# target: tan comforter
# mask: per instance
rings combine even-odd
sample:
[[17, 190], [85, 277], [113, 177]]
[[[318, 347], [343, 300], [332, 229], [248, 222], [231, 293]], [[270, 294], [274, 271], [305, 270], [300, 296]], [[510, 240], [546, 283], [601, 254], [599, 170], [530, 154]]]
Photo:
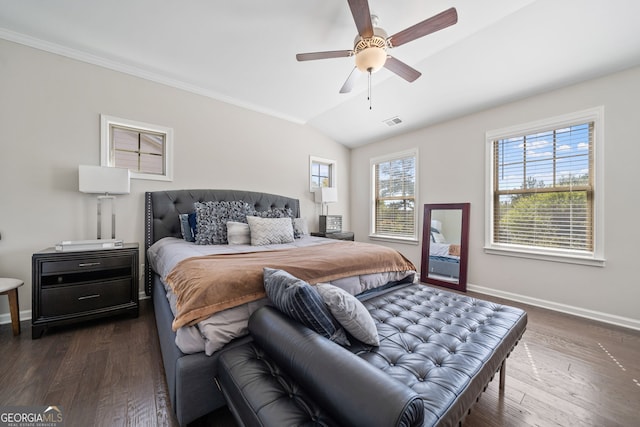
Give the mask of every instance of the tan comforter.
[[177, 264], [167, 277], [166, 282], [177, 296], [177, 313], [172, 326], [174, 330], [186, 325], [192, 325], [217, 312], [265, 297], [263, 282], [263, 268], [267, 267], [285, 270], [295, 276], [312, 284], [329, 281], [350, 276], [383, 272], [416, 270], [415, 266], [400, 253], [390, 248], [372, 244], [357, 242], [339, 242], [332, 244], [264, 252], [255, 252], [235, 254], [211, 255], [186, 259]]
[[460, 257], [461, 251], [461, 246], [458, 244], [451, 244], [449, 247], [449, 255], [454, 256]]

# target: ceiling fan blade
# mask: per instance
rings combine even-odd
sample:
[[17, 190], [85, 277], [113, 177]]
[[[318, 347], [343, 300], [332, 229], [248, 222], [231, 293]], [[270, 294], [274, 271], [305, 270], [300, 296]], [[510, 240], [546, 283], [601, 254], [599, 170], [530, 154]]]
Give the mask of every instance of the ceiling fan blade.
[[303, 61], [325, 59], [332, 58], [347, 57], [351, 56], [353, 52], [350, 50], [342, 50], [338, 51], [329, 51], [319, 52], [303, 53], [295, 55], [298, 61]]
[[421, 73], [403, 62], [393, 57], [388, 56], [384, 66], [386, 68], [409, 82], [413, 82], [414, 81], [421, 76]]
[[356, 66], [354, 68], [345, 82], [339, 92], [342, 93], [349, 93], [353, 88], [355, 84], [360, 76], [361, 73]]
[[373, 28], [368, 0], [347, 0], [358, 31], [358, 34], [364, 38], [368, 38], [373, 36]]
[[435, 32], [457, 23], [457, 10], [453, 7], [440, 13], [393, 35], [388, 39], [392, 47], [396, 47]]

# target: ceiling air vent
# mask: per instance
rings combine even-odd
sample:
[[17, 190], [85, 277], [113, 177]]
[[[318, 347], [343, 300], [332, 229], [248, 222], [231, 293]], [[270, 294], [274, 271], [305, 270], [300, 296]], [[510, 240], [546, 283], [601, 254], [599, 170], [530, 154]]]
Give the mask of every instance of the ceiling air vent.
[[397, 116], [391, 118], [383, 120], [383, 121], [387, 126], [391, 127], [399, 124], [402, 123], [402, 120]]

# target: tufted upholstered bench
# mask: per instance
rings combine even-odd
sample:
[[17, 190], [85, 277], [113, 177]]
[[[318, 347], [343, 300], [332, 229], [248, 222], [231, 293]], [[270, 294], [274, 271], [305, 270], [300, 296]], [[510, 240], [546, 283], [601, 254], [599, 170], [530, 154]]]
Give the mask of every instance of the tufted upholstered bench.
[[350, 350], [392, 377], [409, 386], [423, 398], [425, 412], [425, 425], [456, 425], [467, 413], [499, 369], [501, 376], [500, 387], [504, 387], [504, 362], [525, 331], [527, 320], [526, 312], [520, 309], [473, 298], [418, 284], [415, 284], [363, 301], [376, 323], [381, 342], [380, 347], [353, 346]]
[[[519, 309], [441, 290], [418, 284], [412, 284], [387, 291], [363, 301], [376, 323], [380, 340], [379, 347], [367, 346], [352, 339], [352, 346], [344, 348], [316, 334], [270, 307], [261, 308], [251, 318], [249, 328], [254, 341], [235, 348], [221, 354], [218, 379], [229, 406], [241, 425], [336, 425], [409, 425], [442, 426], [456, 425], [461, 422], [499, 369], [501, 373], [501, 387], [504, 386], [504, 362], [525, 331], [527, 314]], [[415, 414], [416, 403], [420, 406], [422, 414]], [[316, 335], [315, 341], [307, 341], [309, 334]], [[379, 373], [383, 373], [386, 379], [379, 378]], [[372, 376], [371, 367], [378, 373]]]

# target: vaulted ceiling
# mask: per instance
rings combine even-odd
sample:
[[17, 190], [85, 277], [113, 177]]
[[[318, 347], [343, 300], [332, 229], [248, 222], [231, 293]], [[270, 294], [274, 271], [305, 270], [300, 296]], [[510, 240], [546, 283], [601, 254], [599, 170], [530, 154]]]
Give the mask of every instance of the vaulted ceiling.
[[[100, 2], [69, 0], [0, 0], [0, 38], [10, 40], [164, 83], [264, 113], [314, 127], [337, 142], [354, 147], [488, 107], [624, 69], [640, 65], [640, 1], [636, 0], [401, 0], [369, 0], [371, 12], [380, 18], [379, 26], [393, 34], [453, 6], [458, 12], [458, 24], [394, 49], [391, 54], [421, 72], [422, 76], [411, 84], [385, 69], [371, 75], [371, 110], [367, 99], [369, 79], [363, 74], [350, 94], [337, 93], [354, 66], [352, 57], [297, 63], [296, 53], [351, 49], [357, 32], [346, 0], [281, 0], [275, 1], [239, 0], [227, 1], [113, 0]], [[384, 121], [398, 116], [402, 123], [389, 127]]]

